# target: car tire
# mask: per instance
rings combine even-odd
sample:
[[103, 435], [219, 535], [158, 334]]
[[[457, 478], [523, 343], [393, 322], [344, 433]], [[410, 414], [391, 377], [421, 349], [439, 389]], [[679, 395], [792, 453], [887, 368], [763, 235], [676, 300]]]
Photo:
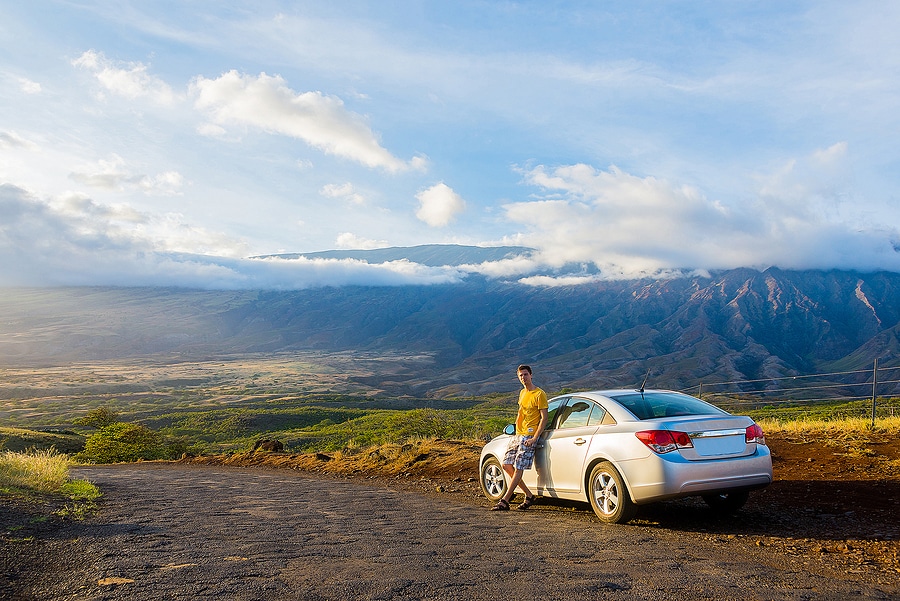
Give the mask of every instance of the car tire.
[[495, 502], [500, 500], [506, 494], [508, 485], [502, 465], [496, 458], [491, 457], [482, 464], [480, 472], [480, 482], [483, 493], [490, 500]]
[[637, 513], [637, 507], [631, 499], [622, 477], [610, 462], [600, 462], [592, 468], [588, 482], [588, 490], [590, 503], [595, 513], [601, 521], [612, 524], [629, 522]]
[[718, 513], [729, 514], [734, 513], [741, 509], [747, 501], [749, 497], [749, 492], [745, 490], [741, 491], [731, 491], [714, 494], [704, 495], [701, 497], [711, 509]]

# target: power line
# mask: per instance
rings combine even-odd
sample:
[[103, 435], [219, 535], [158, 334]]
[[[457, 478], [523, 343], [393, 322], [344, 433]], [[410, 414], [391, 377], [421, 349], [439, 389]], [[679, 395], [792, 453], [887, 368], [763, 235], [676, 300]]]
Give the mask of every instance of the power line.
[[[682, 391], [697, 391], [697, 396], [724, 406], [734, 408], [751, 406], [756, 410], [770, 409], [781, 411], [789, 408], [798, 413], [813, 413], [812, 409], [803, 410], [799, 407], [836, 402], [860, 402], [871, 401], [871, 413], [873, 426], [877, 414], [894, 415], [896, 406], [878, 407], [878, 398], [900, 397], [900, 367], [879, 367], [877, 360], [871, 370], [851, 370], [709, 383], [703, 382]], [[862, 413], [857, 409], [850, 407], [828, 412], [832, 415]]]
[[[860, 370], [801, 375], [766, 378], [756, 379], [706, 383], [706, 382], [701, 383], [700, 386], [718, 386], [738, 384], [748, 384], [764, 382], [775, 382], [785, 380], [797, 380], [828, 377], [832, 376], [856, 374], [871, 374], [873, 370]], [[900, 367], [895, 368], [879, 368], [879, 371], [895, 370], [900, 369]]]

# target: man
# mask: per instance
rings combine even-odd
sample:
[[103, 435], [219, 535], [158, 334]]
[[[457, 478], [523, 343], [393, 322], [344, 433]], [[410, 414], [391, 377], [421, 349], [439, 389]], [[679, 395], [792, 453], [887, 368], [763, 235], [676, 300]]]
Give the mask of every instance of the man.
[[523, 387], [519, 394], [518, 411], [516, 421], [516, 434], [510, 442], [503, 460], [503, 468], [511, 478], [508, 490], [492, 509], [498, 511], [510, 510], [510, 502], [518, 486], [525, 495], [525, 500], [516, 509], [527, 510], [536, 498], [522, 481], [524, 471], [532, 467], [536, 448], [540, 437], [547, 424], [548, 418], [548, 400], [545, 392], [532, 383], [532, 368], [527, 365], [520, 365], [517, 370], [518, 377]]

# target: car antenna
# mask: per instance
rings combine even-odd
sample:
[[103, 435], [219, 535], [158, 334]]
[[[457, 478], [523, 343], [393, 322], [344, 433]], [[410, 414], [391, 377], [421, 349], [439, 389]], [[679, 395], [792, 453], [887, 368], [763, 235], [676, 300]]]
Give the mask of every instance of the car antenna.
[[643, 394], [645, 390], [645, 385], [650, 374], [650, 369], [648, 369], [647, 373], [644, 378], [639, 389], [639, 391], [643, 396]]

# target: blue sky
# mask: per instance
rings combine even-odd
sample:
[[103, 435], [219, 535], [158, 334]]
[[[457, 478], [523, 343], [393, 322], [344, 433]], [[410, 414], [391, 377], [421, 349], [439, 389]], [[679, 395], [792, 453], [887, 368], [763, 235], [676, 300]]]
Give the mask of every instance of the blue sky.
[[[744, 267], [900, 270], [900, 110], [900, 3], [888, 1], [576, 2], [114, 2], [34, 0], [0, 7], [0, 285], [163, 285], [286, 288], [349, 283], [425, 283], [457, 281], [474, 272], [544, 285]], [[368, 266], [349, 261], [260, 261], [252, 255], [435, 243], [529, 246], [537, 251], [528, 259], [443, 269], [400, 263]]]

